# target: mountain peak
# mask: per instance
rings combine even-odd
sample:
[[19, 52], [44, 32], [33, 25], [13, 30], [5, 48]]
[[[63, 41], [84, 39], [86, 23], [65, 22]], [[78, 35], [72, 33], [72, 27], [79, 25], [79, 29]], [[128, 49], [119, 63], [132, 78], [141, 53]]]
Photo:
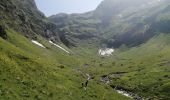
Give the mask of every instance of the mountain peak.
[[94, 13], [95, 16], [100, 18], [104, 21], [102, 22], [109, 22], [107, 21], [112, 19], [112, 17], [114, 17], [116, 15], [121, 15], [119, 14], [125, 10], [129, 9], [133, 9], [136, 10], [141, 8], [145, 6], [145, 7], [152, 6], [159, 3], [160, 1], [164, 1], [162, 0], [148, 0], [150, 1], [146, 0], [104, 0], [96, 9]]

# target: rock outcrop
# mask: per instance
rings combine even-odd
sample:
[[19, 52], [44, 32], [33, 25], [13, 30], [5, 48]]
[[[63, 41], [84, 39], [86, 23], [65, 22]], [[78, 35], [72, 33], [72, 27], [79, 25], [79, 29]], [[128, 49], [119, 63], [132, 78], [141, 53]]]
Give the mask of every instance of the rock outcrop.
[[40, 35], [46, 38], [52, 38], [53, 41], [59, 41], [59, 39], [58, 34], [54, 31], [56, 27], [56, 26], [47, 20], [43, 13], [38, 10], [37, 8], [34, 0], [1, 0], [0, 5], [0, 24], [4, 26], [8, 26], [8, 28], [11, 28], [30, 38], [34, 38], [37, 36], [35, 35]]

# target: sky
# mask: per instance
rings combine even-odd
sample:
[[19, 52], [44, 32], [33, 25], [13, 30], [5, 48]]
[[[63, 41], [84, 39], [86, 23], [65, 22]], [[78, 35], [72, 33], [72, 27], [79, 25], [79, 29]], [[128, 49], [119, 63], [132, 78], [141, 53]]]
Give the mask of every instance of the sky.
[[37, 5], [38, 9], [43, 12], [46, 16], [54, 15], [60, 13], [69, 13], [67, 14], [76, 13], [82, 13], [87, 12], [93, 10], [99, 5], [101, 1], [104, 1], [102, 0], [35, 0]]

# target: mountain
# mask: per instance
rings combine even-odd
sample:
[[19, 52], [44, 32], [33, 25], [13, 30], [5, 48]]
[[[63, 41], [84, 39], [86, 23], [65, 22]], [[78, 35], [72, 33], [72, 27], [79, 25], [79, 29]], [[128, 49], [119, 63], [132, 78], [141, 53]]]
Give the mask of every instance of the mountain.
[[0, 5], [0, 12], [1, 16], [0, 20], [1, 22], [1, 26], [5, 27], [9, 27], [12, 28], [17, 31], [23, 34], [28, 37], [32, 38], [36, 38], [36, 35], [40, 35], [47, 38], [53, 38], [53, 40], [58, 41], [59, 41], [59, 39], [57, 33], [54, 32], [55, 26], [55, 25], [49, 22], [46, 18], [43, 13], [38, 10], [35, 4], [35, 1], [33, 0], [14, 0], [16, 1], [11, 0], [5, 1], [7, 0], [1, 0]]
[[[156, 0], [149, 0], [151, 1], [145, 0], [104, 0], [96, 9], [94, 12], [94, 16], [97, 17], [99, 17], [102, 21], [104, 23], [109, 23], [109, 21], [114, 20], [114, 17], [119, 16], [120, 16], [122, 12], [131, 12], [131, 13], [139, 10], [143, 8], [148, 8], [146, 7], [150, 6], [150, 7], [155, 5], [159, 2]], [[147, 5], [148, 3], [149, 5]]]
[[[96, 9], [96, 10], [83, 14], [73, 14], [69, 15], [65, 14], [59, 14], [49, 17], [49, 20], [57, 25], [57, 26], [60, 32], [61, 30], [62, 35], [66, 33], [65, 37], [69, 38], [64, 40], [73, 44], [74, 44], [74, 40], [80, 39], [81, 40], [87, 40], [91, 38], [95, 39], [100, 40], [100, 44], [106, 44], [107, 46], [116, 48], [121, 46], [122, 44], [126, 44], [129, 46], [135, 46], [140, 44], [146, 41], [156, 34], [152, 33], [155, 33], [149, 31], [157, 31], [152, 28], [155, 28], [156, 17], [159, 17], [160, 12], [163, 12], [168, 13], [168, 11], [162, 11], [168, 9], [164, 7], [169, 4], [168, 3], [166, 4], [164, 0], [160, 1], [154, 0], [150, 1], [144, 0], [139, 1], [139, 0], [104, 0]], [[155, 9], [155, 12], [151, 13], [149, 12]], [[155, 17], [153, 21], [151, 22], [152, 17]], [[79, 42], [81, 41], [77, 41], [75, 43]], [[163, 7], [164, 9], [160, 8]], [[149, 33], [151, 34], [146, 34]], [[136, 34], [138, 35], [133, 35]]]
[[81, 40], [85, 40], [87, 43], [87, 40], [90, 40], [97, 37], [96, 35], [98, 34], [99, 30], [97, 30], [98, 25], [100, 24], [100, 20], [96, 19], [93, 18], [93, 12], [89, 12], [85, 14], [70, 14], [72, 15], [64, 14], [60, 14], [54, 15], [50, 17], [49, 18], [50, 21], [56, 24], [57, 28], [57, 30], [56, 30], [60, 35], [61, 41], [66, 44], [64, 45], [71, 46], [76, 46], [78, 42], [79, 45], [79, 42], [84, 42]]
[[93, 11], [80, 14], [65, 14], [63, 13], [51, 16], [47, 18], [37, 8], [34, 0], [1, 0], [0, 5], [0, 86], [0, 99], [5, 100], [135, 100], [169, 100], [170, 82], [170, 22], [170, 4], [169, 0], [105, 0]]

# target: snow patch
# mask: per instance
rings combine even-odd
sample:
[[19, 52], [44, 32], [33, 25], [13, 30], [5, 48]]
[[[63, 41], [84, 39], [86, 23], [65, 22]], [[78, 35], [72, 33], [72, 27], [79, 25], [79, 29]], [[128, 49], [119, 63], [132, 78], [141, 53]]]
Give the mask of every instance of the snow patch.
[[107, 48], [105, 49], [100, 49], [99, 51], [99, 55], [104, 56], [108, 56], [113, 55], [111, 54], [115, 51], [114, 50], [113, 48]]
[[42, 43], [37, 42], [39, 41], [31, 40], [31, 42], [43, 48], [44, 48], [46, 47], [41, 44]]
[[51, 41], [48, 42], [59, 48], [67, 53], [71, 53], [62, 47], [56, 44]]

